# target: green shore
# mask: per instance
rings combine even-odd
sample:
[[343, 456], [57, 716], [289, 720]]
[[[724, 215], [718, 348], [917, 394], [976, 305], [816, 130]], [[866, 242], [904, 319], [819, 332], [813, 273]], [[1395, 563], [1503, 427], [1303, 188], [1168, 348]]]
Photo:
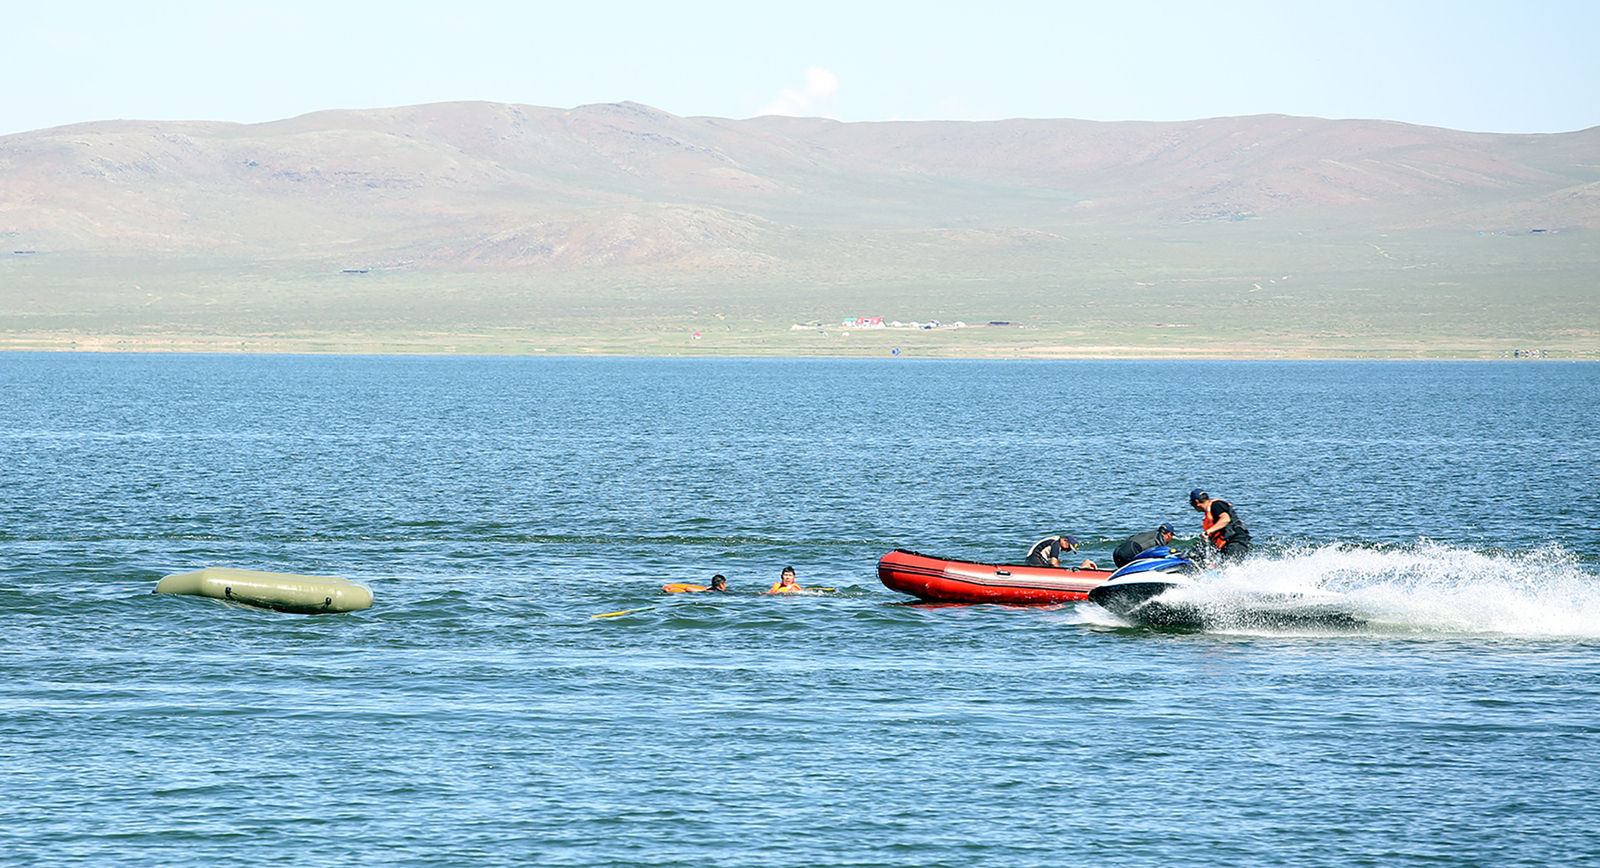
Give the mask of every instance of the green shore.
[[[1585, 231], [1512, 236], [1440, 231], [1338, 238], [1273, 246], [1255, 235], [1221, 242], [1212, 226], [1175, 240], [1132, 239], [1075, 262], [1063, 262], [1052, 249], [963, 258], [948, 250], [918, 257], [887, 251], [865, 260], [815, 257], [742, 275], [680, 268], [454, 270], [420, 265], [347, 269], [341, 260], [241, 261], [170, 257], [117, 258], [95, 253], [0, 256], [0, 350], [767, 357], [890, 357], [966, 358], [1498, 359], [1524, 356], [1600, 360], [1600, 240]], [[858, 328], [843, 324], [856, 317], [879, 317], [885, 323], [966, 323], [965, 328]]]
[[1600, 361], [1600, 352], [1591, 341], [1450, 341], [1440, 339], [1386, 342], [1346, 335], [1324, 339], [1279, 335], [1272, 341], [1229, 341], [1173, 329], [1170, 343], [1141, 342], [1136, 338], [1115, 342], [1084, 335], [1053, 335], [1022, 327], [971, 326], [929, 334], [838, 329], [746, 333], [735, 337], [675, 332], [670, 334], [561, 335], [473, 332], [418, 334], [130, 334], [0, 334], [0, 351], [167, 353], [300, 353], [313, 354], [805, 358], [1055, 359], [1163, 359], [1446, 360], [1533, 359]]

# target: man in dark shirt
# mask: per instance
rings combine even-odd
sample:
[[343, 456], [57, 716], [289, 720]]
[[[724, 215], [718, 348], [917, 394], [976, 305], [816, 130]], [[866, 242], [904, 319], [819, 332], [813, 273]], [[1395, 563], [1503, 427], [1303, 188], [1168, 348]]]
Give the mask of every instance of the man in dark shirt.
[[1174, 536], [1174, 530], [1171, 524], [1164, 523], [1154, 531], [1136, 534], [1128, 538], [1114, 550], [1113, 559], [1115, 566], [1120, 568], [1135, 559], [1138, 554], [1148, 549], [1169, 545]]
[[1190, 493], [1190, 505], [1202, 514], [1202, 527], [1205, 538], [1211, 547], [1216, 549], [1221, 561], [1225, 563], [1243, 557], [1247, 552], [1251, 543], [1250, 533], [1230, 503], [1212, 498], [1204, 490], [1196, 489]]
[[[1066, 568], [1062, 563], [1063, 556], [1077, 553], [1078, 541], [1074, 537], [1066, 535], [1054, 535], [1041, 540], [1030, 548], [1026, 560], [1027, 565]], [[1088, 570], [1097, 568], [1092, 560], [1085, 560], [1078, 568]]]

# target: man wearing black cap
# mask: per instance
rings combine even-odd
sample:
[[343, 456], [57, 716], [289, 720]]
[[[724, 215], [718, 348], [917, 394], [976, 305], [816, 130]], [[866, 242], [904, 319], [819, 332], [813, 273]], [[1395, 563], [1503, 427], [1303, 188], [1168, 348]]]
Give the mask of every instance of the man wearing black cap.
[[1114, 550], [1113, 559], [1115, 566], [1120, 568], [1135, 559], [1138, 554], [1148, 549], [1169, 545], [1174, 536], [1174, 530], [1171, 524], [1163, 523], [1154, 531], [1136, 534], [1129, 537]]
[[1202, 513], [1202, 529], [1207, 542], [1217, 550], [1220, 560], [1225, 563], [1244, 556], [1247, 552], [1251, 541], [1249, 532], [1230, 503], [1212, 498], [1204, 490], [1196, 489], [1190, 493], [1189, 500], [1191, 507]]
[[[1027, 565], [1036, 566], [1062, 567], [1061, 559], [1066, 554], [1077, 552], [1078, 542], [1075, 537], [1067, 535], [1054, 535], [1045, 538], [1034, 544], [1030, 549], [1026, 559]], [[1079, 568], [1084, 569], [1096, 569], [1094, 562], [1086, 559]]]

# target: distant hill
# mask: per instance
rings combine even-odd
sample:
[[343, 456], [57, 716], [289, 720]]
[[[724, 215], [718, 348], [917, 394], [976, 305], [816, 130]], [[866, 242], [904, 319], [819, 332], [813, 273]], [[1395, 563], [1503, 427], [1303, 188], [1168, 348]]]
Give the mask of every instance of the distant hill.
[[[1477, 134], [1387, 122], [1261, 116], [1172, 123], [1105, 123], [1069, 120], [860, 123], [774, 117], [739, 120], [680, 117], [632, 103], [559, 109], [483, 103], [454, 103], [368, 111], [331, 111], [260, 125], [106, 121], [0, 137], [0, 286], [0, 329], [15, 336], [70, 333], [403, 334], [493, 328], [602, 335], [640, 326], [674, 331], [713, 309], [771, 327], [845, 312], [932, 317], [940, 313], [1063, 325], [1084, 317], [1052, 314], [1059, 305], [1117, 304], [1138, 286], [1259, 283], [1292, 271], [1329, 292], [1384, 284], [1396, 262], [1441, 270], [1441, 283], [1476, 287], [1475, 278], [1544, 279], [1568, 327], [1584, 308], [1575, 280], [1595, 274], [1594, 230], [1600, 229], [1600, 128], [1558, 135]], [[1555, 234], [1560, 241], [1461, 255], [1481, 238]], [[853, 298], [870, 310], [831, 309]]]

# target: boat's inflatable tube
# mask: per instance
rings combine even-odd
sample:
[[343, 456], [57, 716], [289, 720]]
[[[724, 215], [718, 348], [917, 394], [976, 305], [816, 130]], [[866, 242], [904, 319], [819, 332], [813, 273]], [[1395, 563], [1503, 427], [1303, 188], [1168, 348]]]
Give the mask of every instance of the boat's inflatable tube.
[[157, 583], [154, 593], [197, 595], [232, 601], [279, 611], [307, 614], [357, 611], [372, 606], [373, 594], [367, 586], [343, 578], [212, 567], [192, 572], [168, 575]]
[[1065, 603], [1085, 599], [1087, 591], [1105, 581], [1113, 573], [1103, 570], [1068, 569], [1022, 565], [1001, 565], [951, 560], [922, 554], [904, 549], [898, 549], [881, 557], [877, 568], [880, 581], [889, 589], [912, 595], [926, 602], [943, 603], [992, 603], [1013, 605]]

